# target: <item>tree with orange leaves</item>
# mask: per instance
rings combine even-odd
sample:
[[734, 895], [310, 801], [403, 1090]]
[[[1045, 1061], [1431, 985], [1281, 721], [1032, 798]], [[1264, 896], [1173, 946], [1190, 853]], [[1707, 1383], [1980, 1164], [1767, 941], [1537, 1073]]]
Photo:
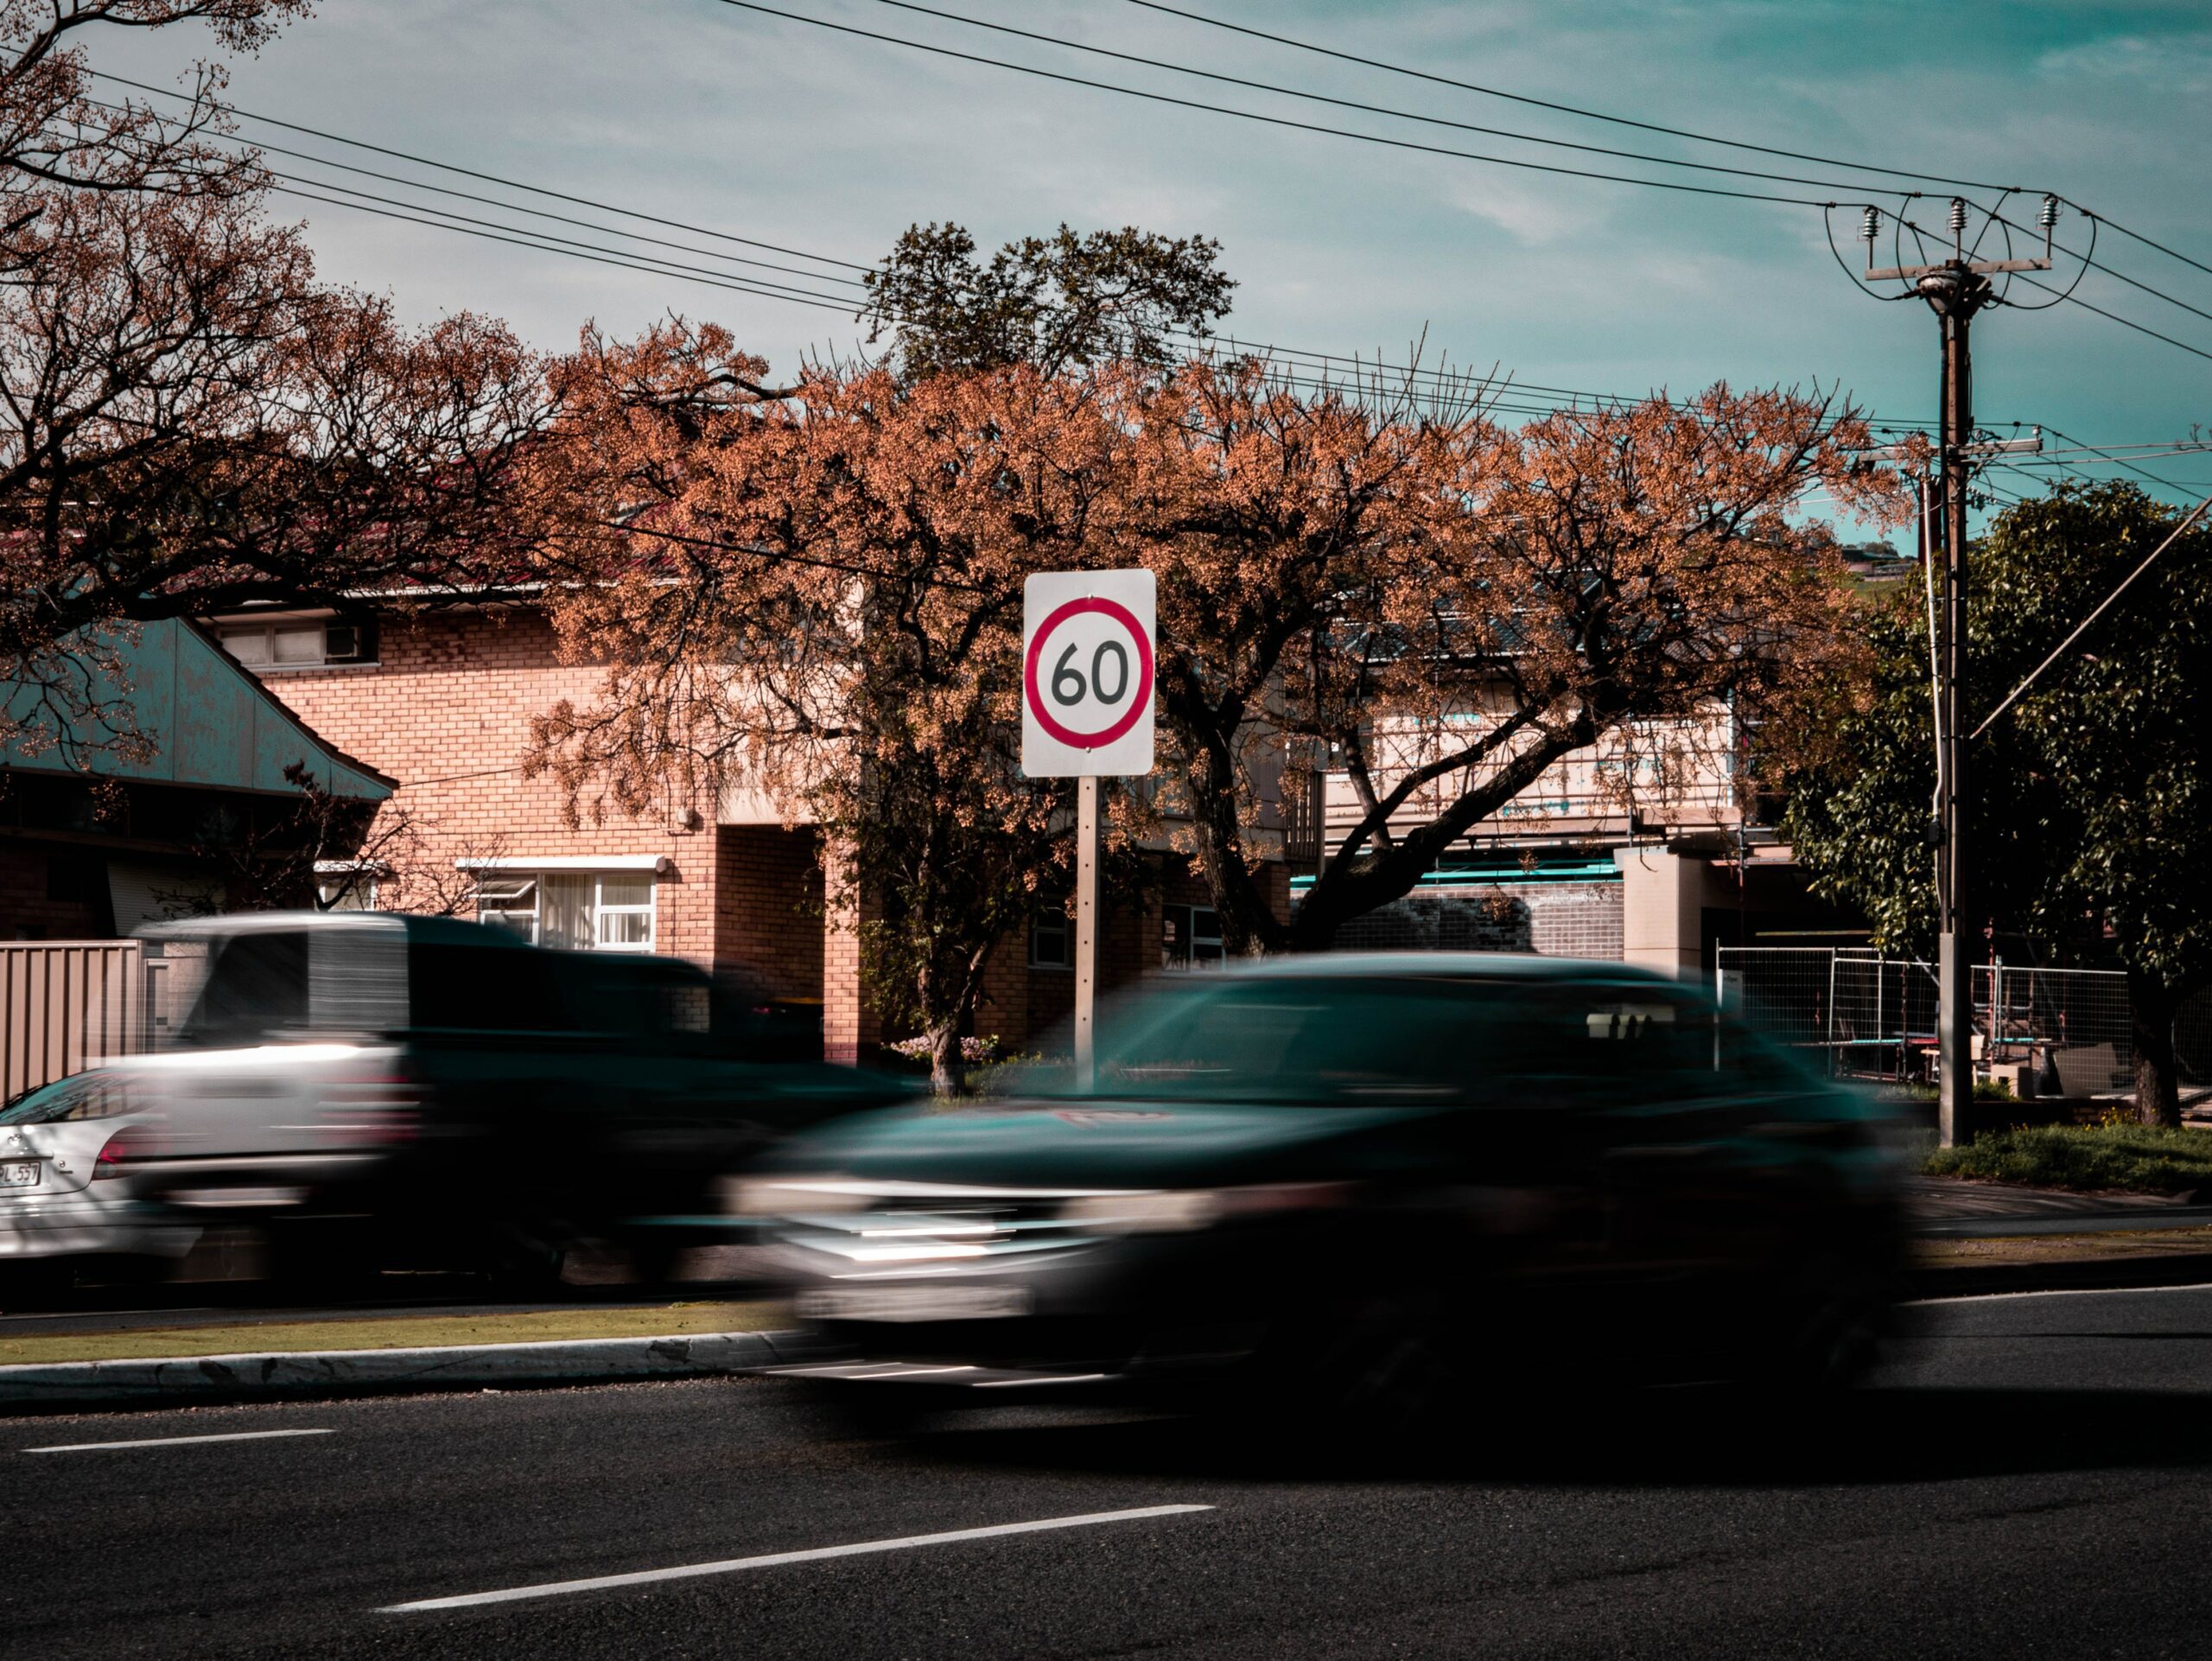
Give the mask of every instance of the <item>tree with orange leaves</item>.
[[[594, 705], [562, 704], [537, 725], [536, 757], [582, 805], [632, 812], [750, 783], [817, 821], [850, 851], [852, 888], [881, 899], [866, 929], [877, 991], [929, 1034], [941, 1085], [957, 1077], [957, 1040], [994, 942], [1021, 923], [1066, 849], [1061, 792], [1015, 767], [1020, 584], [1035, 570], [1147, 565], [1160, 577], [1161, 790], [1117, 805], [1122, 833], [1168, 823], [1210, 882], [1235, 951], [1325, 946], [1342, 920], [1406, 894], [1446, 848], [1572, 752], [1640, 727], [1691, 746], [1717, 700], [1758, 698], [1821, 646], [1836, 618], [1828, 538], [1789, 516], [1815, 485], [1869, 515], [1890, 505], [1890, 483], [1857, 459], [1865, 430], [1830, 399], [1727, 392], [1503, 428], [1475, 404], [1448, 419], [1337, 394], [1294, 394], [1259, 364], [1109, 365], [1048, 377], [1027, 364], [918, 377], [817, 369], [781, 390], [720, 330], [672, 325], [626, 348], [593, 338], [563, 372], [568, 423], [550, 472], [571, 512], [555, 611], [574, 655], [613, 665]], [[1287, 925], [1266, 906], [1264, 828], [1274, 773], [1329, 754], [1353, 775], [1369, 807]]]
[[[1255, 364], [1192, 365], [1169, 377], [1122, 377], [1114, 415], [1138, 439], [1122, 544], [1159, 576], [1161, 614], [1160, 708], [1170, 804], [1188, 815], [1192, 852], [1213, 893], [1230, 953], [1325, 948], [1345, 921], [1407, 894], [1471, 828], [1503, 809], [1564, 757], [1607, 740], [1677, 770], [1688, 764], [1724, 702], [1745, 715], [1822, 652], [1841, 620], [1832, 538], [1796, 514], [1816, 488], [1846, 511], [1878, 520], [1901, 511], [1896, 476], [1866, 464], [1866, 430], [1853, 408], [1831, 396], [1712, 390], [1696, 399], [1560, 412], [1516, 429], [1491, 419], [1476, 385], [1456, 414], [1428, 417], [1411, 398], [1294, 394]], [[1321, 764], [1344, 771], [1363, 810], [1286, 924], [1266, 904], [1262, 806], [1278, 772], [1290, 794]]]
[[816, 369], [766, 398], [766, 369], [717, 329], [676, 323], [626, 347], [590, 336], [561, 375], [565, 423], [543, 460], [569, 524], [553, 544], [554, 615], [573, 657], [612, 665], [594, 703], [562, 703], [536, 723], [532, 766], [557, 778], [578, 812], [640, 812], [658, 805], [713, 805], [734, 787], [763, 792], [791, 818], [814, 821], [837, 851], [829, 904], [862, 935], [864, 977], [880, 1011], [927, 1035], [938, 1089], [959, 1087], [962, 1028], [972, 1014], [992, 946], [1023, 923], [1069, 849], [1062, 790], [1019, 773], [1018, 656], [1021, 585], [1027, 572], [1080, 563], [1092, 544], [1092, 515], [1113, 482], [1116, 436], [1084, 379], [1045, 377], [1026, 365], [906, 382], [880, 368]]
[[501, 326], [463, 315], [420, 332], [400, 326], [385, 301], [318, 283], [299, 229], [267, 218], [268, 175], [231, 138], [219, 69], [200, 70], [181, 116], [96, 96], [83, 41], [103, 27], [144, 29], [204, 23], [225, 47], [250, 51], [308, 10], [308, 0], [0, 0], [0, 678], [15, 684], [0, 712], [0, 737], [39, 748], [73, 727], [143, 748], [101, 630], [270, 601], [336, 603], [361, 588], [405, 589], [426, 597], [517, 572], [531, 533], [519, 489], [525, 441], [545, 413], [540, 366]]

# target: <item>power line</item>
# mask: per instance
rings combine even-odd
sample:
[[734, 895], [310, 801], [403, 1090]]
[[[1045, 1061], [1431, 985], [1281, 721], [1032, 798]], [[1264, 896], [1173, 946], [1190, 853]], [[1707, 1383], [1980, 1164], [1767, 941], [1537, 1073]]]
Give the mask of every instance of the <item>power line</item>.
[[[743, 245], [862, 271], [873, 267], [758, 239], [690, 225], [635, 210], [530, 184], [270, 117], [251, 113], [234, 105], [219, 104], [215, 106], [252, 121], [488, 182], [499, 183], [546, 197]], [[103, 72], [92, 71], [95, 77], [189, 105], [209, 100], [194, 100], [186, 95]]]
[[[380, 195], [356, 188], [289, 174], [277, 175], [323, 190], [335, 190], [368, 202], [439, 214], [461, 225], [511, 231], [516, 227], [445, 209]], [[653, 255], [640, 254], [631, 257], [687, 274], [730, 277], [734, 280], [754, 285], [757, 291], [785, 291], [810, 299], [824, 298], [818, 291], [744, 275], [709, 272]], [[629, 251], [609, 251], [603, 246], [531, 229], [524, 232], [549, 245], [591, 250], [600, 253], [619, 251], [627, 255]], [[326, 197], [311, 197], [327, 202], [333, 199]], [[286, 194], [306, 194], [302, 191], [289, 191]]]
[[[755, 242], [699, 224], [638, 213], [614, 203], [603, 202], [477, 169], [460, 168], [429, 156], [416, 155], [225, 104], [219, 106], [227, 113], [251, 122], [296, 131], [368, 152], [396, 157], [548, 198], [595, 207], [603, 211], [634, 218], [708, 238], [766, 247], [822, 264], [868, 272], [874, 268], [837, 257]], [[414, 189], [419, 189], [504, 208], [507, 211], [676, 249], [727, 262], [750, 264], [848, 286], [857, 286], [856, 280], [827, 272], [806, 273], [740, 256], [715, 253], [609, 226], [602, 226], [525, 204], [504, 202], [374, 169], [359, 167], [326, 156], [258, 141], [239, 140], [236, 142]], [[1351, 366], [1357, 373], [1380, 372], [1398, 379], [1450, 385], [1455, 378], [1452, 372], [1421, 367], [1419, 364], [1395, 364], [1378, 354], [1374, 358], [1290, 347], [1268, 342], [1240, 342], [1234, 338], [1173, 328], [1167, 333], [1209, 347], [1217, 347], [1225, 340], [1233, 352], [1241, 347], [1264, 356]], [[678, 262], [660, 260], [655, 256], [635, 256], [635, 259], [652, 260], [652, 264], [633, 264], [632, 251], [599, 248], [593, 245], [578, 245], [593, 248], [599, 263], [626, 264], [647, 274], [666, 275], [664, 266], [692, 280], [702, 280], [693, 268], [682, 267]], [[1645, 399], [1618, 393], [1550, 386], [1516, 380], [1510, 384], [1512, 388], [1603, 404], [1642, 402]], [[512, 237], [487, 236], [485, 239], [511, 241], [514, 245], [537, 248], [549, 252], [568, 252], [563, 248], [515, 240], [516, 237], [536, 237], [544, 234], [523, 227], [497, 225], [496, 229], [514, 233]], [[1874, 431], [1907, 431], [1935, 425], [1929, 420], [1891, 419], [1869, 423]], [[464, 234], [482, 234], [437, 220], [414, 219], [398, 213], [384, 215], [435, 228], [454, 230]], [[850, 303], [834, 296], [818, 295], [797, 302], [842, 310]], [[183, 95], [109, 75], [111, 80], [181, 102], [194, 102]], [[363, 212], [378, 211], [352, 201], [332, 201], [296, 190], [285, 193]], [[321, 188], [354, 194], [353, 188], [294, 175], [294, 178]], [[714, 283], [771, 298], [780, 297], [764, 290], [732, 283]], [[419, 203], [421, 212], [444, 214], [447, 210]], [[742, 278], [745, 283], [760, 283], [763, 279]], [[1549, 409], [1535, 409], [1535, 413], [1549, 413]], [[1525, 410], [1535, 407], [1523, 404], [1516, 407]]]
[[2089, 446], [2054, 427], [2049, 427], [2048, 430], [2056, 436], [2145, 480], [2180, 493], [2187, 493], [2183, 487], [2145, 471], [2131, 462], [2113, 455], [2093, 446]]
[[2016, 275], [2034, 288], [2083, 308], [2099, 315], [2196, 356], [2212, 361], [2212, 353], [2100, 307], [2069, 291], [2062, 291], [2039, 281], [2024, 271]]
[[1378, 60], [1201, 14], [1154, 0], [1128, 0], [1144, 9], [1319, 55], [1527, 105], [1608, 124], [1760, 154], [1975, 189], [1999, 190], [2009, 188], [2000, 185], [1842, 159], [1738, 140], [1615, 115], [1474, 83]]
[[610, 253], [591, 253], [535, 239], [536, 232], [507, 235], [336, 197], [327, 197], [287, 184], [272, 187], [274, 193], [347, 208], [386, 218], [513, 245], [658, 276], [667, 277], [761, 297], [848, 313], [850, 303], [826, 296], [817, 301], [753, 287], [741, 278], [699, 273], [694, 268], [644, 264], [639, 259], [619, 258]]
[[2065, 638], [2027, 677], [2019, 683], [1968, 737], [1978, 737], [2005, 713], [2032, 684], [2077, 640], [2165, 550], [2193, 525], [2212, 503], [2212, 496], [2201, 500], [2158, 546], [2088, 615]]
[[1700, 195], [1818, 207], [1837, 207], [1835, 202], [1604, 172], [1463, 150], [1211, 104], [981, 55], [782, 10], [752, 0], [720, 0], [720, 3], [908, 49], [1165, 105], [1396, 149], [1546, 173]]
[[[1217, 82], [1384, 117], [1551, 147], [1655, 164], [1775, 181], [1853, 190], [1867, 187], [1770, 171], [1688, 160], [1587, 143], [1461, 121], [1351, 99], [1137, 54], [947, 11], [907, 0], [878, 0], [879, 3], [942, 20], [1073, 51]], [[1914, 197], [1923, 194], [1915, 191], [1901, 193]]]
[[[395, 200], [295, 172], [285, 175], [297, 182], [366, 200], [336, 200], [305, 189], [286, 189], [285, 194], [426, 226], [660, 276], [668, 276], [741, 293], [849, 313], [853, 300], [738, 273], [710, 272], [631, 249], [612, 249], [502, 222], [478, 220], [427, 204], [401, 204]], [[259, 146], [277, 153], [416, 190], [423, 190], [577, 227], [717, 259], [852, 287], [856, 280], [827, 272], [807, 273], [737, 255], [718, 253], [518, 203], [511, 203], [283, 146]], [[1372, 359], [1173, 329], [1169, 333], [1210, 348], [1246, 349], [1273, 360], [1319, 365], [1319, 379], [1308, 379], [1297, 384], [1341, 391], [1344, 384], [1331, 375], [1329, 365], [1349, 365], [1355, 377], [1375, 375], [1455, 395], [1466, 385], [1459, 372], [1391, 362], [1378, 353]], [[696, 223], [655, 216], [480, 170], [454, 168], [448, 163], [226, 105], [226, 111], [249, 121], [307, 133], [329, 142], [457, 173], [551, 199], [578, 202], [716, 239], [751, 242]], [[1469, 377], [1494, 390], [1486, 403], [1510, 413], [1548, 415], [1554, 407], [1515, 398], [1522, 391], [1601, 404], [1638, 403], [1662, 394], [1631, 395]], [[761, 244], [822, 264], [863, 271], [873, 268], [810, 251]], [[1911, 431], [1934, 423], [1894, 418], [1869, 422], [1877, 432]], [[435, 219], [392, 210], [410, 206]]]
[[[2208, 321], [2212, 321], [2212, 311], [2207, 311], [2153, 286], [2130, 277], [2097, 260], [2090, 254], [2072, 249], [2052, 237], [2050, 245], [2056, 251], [2082, 262], [2086, 268], [2100, 271], [2122, 283]], [[1992, 209], [1987, 215], [1989, 220], [2032, 237], [2036, 232]]]
[[2190, 257], [2139, 232], [2133, 231], [2105, 215], [2098, 213], [2069, 199], [2062, 198], [2082, 212], [2121, 234], [2207, 274], [2212, 274], [2212, 265]]

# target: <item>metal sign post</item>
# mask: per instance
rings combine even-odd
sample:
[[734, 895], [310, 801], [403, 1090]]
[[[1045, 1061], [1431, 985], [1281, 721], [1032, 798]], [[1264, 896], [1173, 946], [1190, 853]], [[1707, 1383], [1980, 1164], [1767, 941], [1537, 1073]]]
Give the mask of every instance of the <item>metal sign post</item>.
[[1076, 865], [1074, 1045], [1077, 1088], [1088, 1092], [1095, 1083], [1095, 1021], [1098, 926], [1099, 778], [1149, 773], [1153, 765], [1156, 601], [1153, 573], [1138, 571], [1033, 574], [1025, 584], [1022, 772], [1030, 778], [1078, 778]]

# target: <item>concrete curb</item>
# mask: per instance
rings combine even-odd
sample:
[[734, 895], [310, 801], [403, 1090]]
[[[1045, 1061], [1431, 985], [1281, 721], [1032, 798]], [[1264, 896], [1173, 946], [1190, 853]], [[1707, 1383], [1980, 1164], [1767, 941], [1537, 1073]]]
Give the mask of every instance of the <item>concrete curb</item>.
[[814, 1342], [804, 1332], [781, 1331], [370, 1350], [256, 1353], [0, 1366], [0, 1413], [30, 1413], [120, 1407], [168, 1408], [226, 1401], [293, 1399], [367, 1393], [542, 1387], [715, 1376], [806, 1360], [816, 1352]]
[[2212, 1284], [2212, 1254], [2193, 1253], [2023, 1264], [1967, 1264], [1912, 1270], [1905, 1276], [1910, 1296], [1916, 1300], [2007, 1293], [2161, 1289]]
[[1952, 1218], [1923, 1220], [1915, 1225], [1911, 1233], [1921, 1238], [1994, 1238], [2113, 1232], [2152, 1232], [2212, 1227], [2212, 1206], [2148, 1206], [2085, 1212]]

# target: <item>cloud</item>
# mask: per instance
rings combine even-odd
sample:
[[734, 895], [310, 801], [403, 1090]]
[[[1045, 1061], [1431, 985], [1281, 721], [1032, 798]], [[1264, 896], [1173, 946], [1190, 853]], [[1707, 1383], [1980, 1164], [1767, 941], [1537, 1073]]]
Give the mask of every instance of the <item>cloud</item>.
[[2095, 79], [2132, 80], [2166, 92], [2193, 96], [2212, 91], [2212, 32], [2163, 37], [2137, 34], [2115, 35], [2042, 54], [2036, 65], [2039, 75], [2052, 80]]

